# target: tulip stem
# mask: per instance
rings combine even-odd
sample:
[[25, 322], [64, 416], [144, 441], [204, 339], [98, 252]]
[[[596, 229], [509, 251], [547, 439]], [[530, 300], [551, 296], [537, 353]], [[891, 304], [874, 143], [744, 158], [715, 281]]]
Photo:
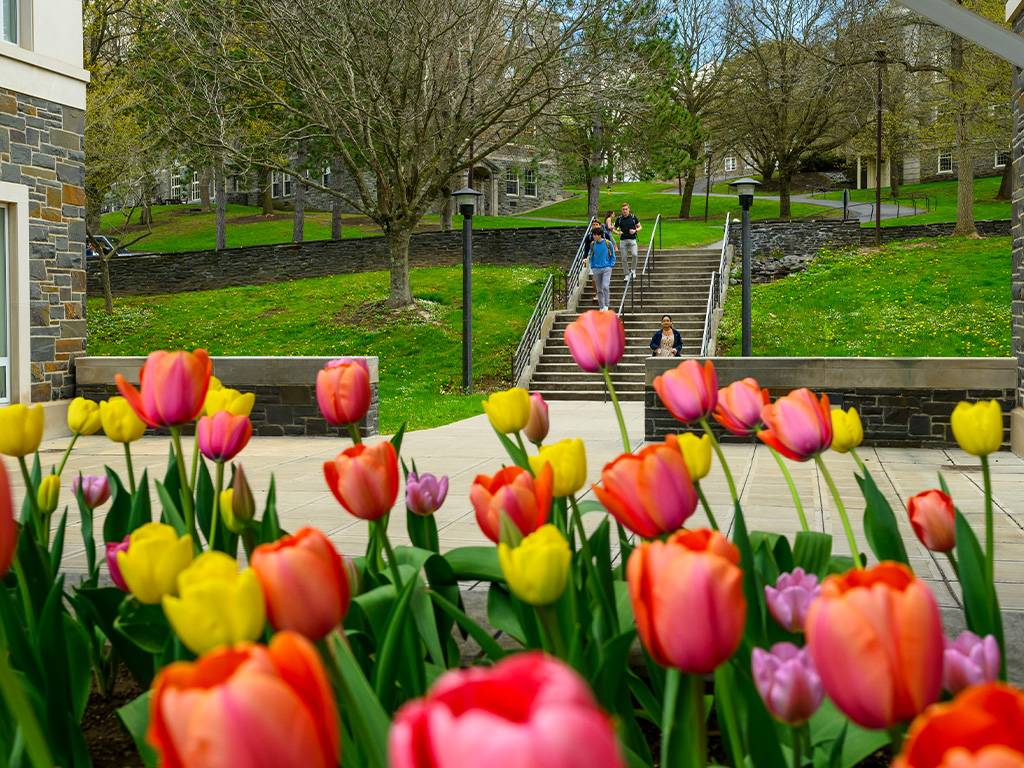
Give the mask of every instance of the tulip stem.
[[776, 462], [787, 484], [794, 502], [796, 510], [798, 514], [803, 531], [808, 532], [810, 529], [806, 515], [793, 479], [791, 474], [781, 455], [775, 450], [769, 446], [769, 450]]
[[849, 452], [853, 457], [859, 468], [866, 478], [868, 471], [865, 464], [859, 456], [855, 448], [851, 448]]
[[215, 488], [211, 513], [210, 533], [208, 541], [210, 549], [216, 549], [216, 538], [218, 523], [218, 519], [220, 516], [219, 501], [224, 479], [224, 461], [215, 461]]
[[536, 606], [536, 610], [544, 634], [553, 653], [560, 659], [567, 661], [566, 647], [559, 623], [557, 612], [553, 605]]
[[[528, 457], [528, 453], [520, 432], [514, 432], [516, 439], [517, 443], [524, 457]], [[531, 468], [527, 467], [528, 470], [533, 474]]]
[[42, 542], [42, 533], [41, 529], [42, 523], [37, 502], [36, 495], [31, 476], [25, 459], [22, 455], [18, 460], [25, 486], [25, 495], [28, 502], [30, 514], [30, 518], [28, 522], [38, 541]]
[[793, 768], [802, 768], [803, 758], [802, 753], [803, 739], [801, 726], [793, 726], [792, 732]]
[[681, 680], [681, 671], [675, 668], [669, 668], [666, 673], [661, 729], [660, 765], [665, 766], [671, 765], [671, 750], [672, 732], [676, 717], [677, 702]]
[[614, 407], [620, 431], [624, 453], [631, 453], [632, 449], [620, 403], [608, 369], [605, 366], [602, 370], [608, 392]]
[[358, 424], [355, 422], [351, 422], [347, 425], [349, 433], [354, 445], [357, 445], [362, 443], [361, 435], [360, 434]]
[[713, 530], [717, 531], [720, 530], [715, 517], [712, 512], [709, 504], [698, 481], [694, 483], [694, 486], [705, 513]]
[[693, 702], [694, 727], [698, 737], [697, 743], [699, 766], [707, 766], [707, 729], [704, 690], [704, 680], [702, 675], [690, 675], [689, 686], [692, 692]]
[[897, 754], [901, 751], [904, 738], [904, 728], [900, 723], [886, 730], [887, 731], [891, 740], [892, 750], [893, 754]]
[[614, 610], [615, 603], [614, 596], [606, 592], [595, 565], [589, 542], [583, 524], [582, 518], [575, 495], [571, 494], [569, 498], [572, 509], [572, 516], [581, 540], [580, 550], [586, 566], [588, 580], [593, 583], [595, 594], [600, 595], [602, 612], [607, 623], [612, 632], [609, 637], [619, 632], [618, 617]]
[[986, 564], [987, 581], [992, 587], [994, 593], [995, 549], [992, 490], [990, 466], [987, 454], [980, 457], [983, 473], [984, 493]]
[[194, 545], [199, 547], [199, 541], [196, 533], [195, 522], [195, 517], [191, 487], [188, 481], [181, 441], [180, 427], [171, 427], [170, 430], [176, 454], [180, 485], [180, 498], [182, 505], [188, 534], [193, 537]]
[[815, 461], [827, 484], [837, 508], [854, 562], [854, 568], [864, 568], [848, 516], [837, 487], [820, 454], [815, 455]]
[[382, 544], [387, 556], [388, 564], [396, 590], [396, 591], [401, 592], [403, 586], [395, 554], [387, 534], [387, 524], [386, 517], [376, 520], [375, 524], [377, 528], [377, 537], [380, 543]]
[[49, 768], [55, 764], [49, 752], [46, 739], [31, 703], [9, 663], [6, 640], [0, 632], [0, 693], [9, 711], [20, 728], [31, 764], [36, 768]]
[[79, 433], [75, 432], [72, 437], [70, 442], [63, 455], [56, 473], [59, 477], [61, 475], [73, 448], [79, 437]]
[[945, 554], [948, 559], [951, 566], [954, 574], [958, 581], [960, 580], [959, 570], [958, 565], [956, 561], [952, 551], [947, 551]]
[[200, 452], [198, 446], [198, 428], [194, 435], [193, 447], [191, 461], [191, 467], [189, 484], [189, 488], [194, 488], [195, 486], [198, 472], [198, 464]]
[[30, 636], [35, 636], [35, 622], [34, 606], [32, 601], [27, 579], [19, 559], [16, 555], [12, 563], [19, 592], [23, 605], [26, 621]]
[[730, 468], [717, 438], [714, 434], [706, 417], [702, 417], [700, 422], [705, 432], [709, 437], [712, 446], [723, 470], [730, 492], [734, 507], [738, 507], [739, 499], [735, 483]]
[[134, 496], [136, 492], [136, 484], [130, 447], [130, 443], [127, 442], [123, 443], [131, 494]]

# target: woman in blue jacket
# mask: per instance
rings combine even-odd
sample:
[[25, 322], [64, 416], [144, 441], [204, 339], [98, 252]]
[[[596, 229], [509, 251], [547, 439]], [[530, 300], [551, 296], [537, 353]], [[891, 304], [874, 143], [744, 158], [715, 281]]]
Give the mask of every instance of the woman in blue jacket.
[[616, 261], [615, 249], [610, 238], [606, 238], [601, 226], [595, 226], [591, 232], [593, 240], [590, 251], [590, 268], [594, 281], [599, 309], [604, 311], [609, 309], [610, 299], [610, 283], [612, 270]]
[[652, 356], [663, 357], [677, 357], [681, 355], [682, 345], [682, 338], [680, 333], [673, 328], [671, 315], [666, 314], [661, 317], [661, 328], [652, 337], [650, 345]]

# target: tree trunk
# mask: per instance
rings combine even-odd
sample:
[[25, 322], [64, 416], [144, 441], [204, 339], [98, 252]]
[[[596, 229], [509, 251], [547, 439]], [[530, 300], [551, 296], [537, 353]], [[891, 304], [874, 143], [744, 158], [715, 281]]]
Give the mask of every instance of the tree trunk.
[[216, 195], [216, 242], [215, 249], [219, 251], [226, 247], [226, 220], [227, 188], [226, 179], [222, 162], [215, 167], [214, 180]]
[[787, 219], [791, 217], [791, 172], [788, 167], [780, 166], [779, 171], [779, 216], [783, 219]]
[[85, 213], [87, 230], [92, 233], [100, 233], [102, 230], [102, 215], [101, 211], [102, 196], [97, 193], [91, 194], [87, 193]]
[[384, 236], [388, 248], [389, 256], [390, 286], [389, 291], [388, 306], [394, 308], [406, 307], [412, 304], [412, 297], [409, 276], [409, 248], [411, 228], [403, 228], [394, 229], [385, 229]]
[[957, 220], [953, 235], [978, 236], [974, 220], [974, 165], [972, 139], [967, 108], [966, 84], [964, 80], [964, 42], [957, 34], [951, 34], [951, 75], [949, 80], [953, 98], [955, 129], [957, 167]]
[[593, 127], [592, 141], [589, 162], [590, 175], [588, 179], [588, 216], [593, 217], [598, 216], [600, 203], [599, 196], [602, 179], [601, 166], [604, 158], [603, 143], [603, 127], [600, 114], [595, 112]]
[[103, 255], [101, 252], [100, 256], [101, 274], [105, 305], [105, 309], [108, 315], [114, 311], [109, 269], [109, 255]]
[[[342, 202], [340, 198], [336, 196], [332, 199], [331, 214], [331, 236], [332, 240], [340, 240], [342, 237], [342, 212], [341, 208]], [[330, 186], [334, 191], [339, 192], [341, 188], [341, 172], [342, 164], [339, 158], [335, 158], [331, 170], [331, 181]]]
[[304, 238], [304, 215], [306, 190], [304, 181], [305, 177], [304, 173], [306, 164], [307, 152], [305, 144], [300, 142], [298, 149], [296, 163], [298, 171], [294, 178], [293, 208], [293, 226], [292, 241], [298, 243], [302, 242]]
[[688, 219], [691, 214], [691, 209], [696, 180], [696, 170], [693, 168], [687, 176], [683, 190], [680, 207], [680, 211], [679, 215], [681, 219]]
[[210, 189], [211, 185], [211, 169], [207, 167], [202, 170], [199, 175], [201, 212], [210, 212], [212, 209]]
[[614, 153], [610, 149], [607, 155], [607, 182], [610, 186], [614, 184]]
[[148, 198], [145, 197], [141, 202], [140, 223], [145, 226], [151, 227], [153, 223], [152, 207]]
[[442, 185], [440, 190], [441, 198], [439, 202], [439, 214], [441, 231], [448, 232], [452, 230], [453, 224], [453, 207], [452, 194], [458, 179], [453, 178]]
[[[1013, 163], [1012, 160], [1004, 165], [1000, 186], [996, 198], [997, 200], [1008, 201], [1012, 199], [1013, 189]], [[1012, 146], [1011, 148], [1011, 158], [1012, 156]]]
[[902, 180], [902, 160], [898, 160], [896, 155], [890, 151], [890, 193], [892, 197], [899, 197]]
[[262, 214], [266, 216], [272, 215], [274, 210], [272, 184], [273, 172], [268, 171], [266, 175], [266, 181], [265, 185], [262, 189]]

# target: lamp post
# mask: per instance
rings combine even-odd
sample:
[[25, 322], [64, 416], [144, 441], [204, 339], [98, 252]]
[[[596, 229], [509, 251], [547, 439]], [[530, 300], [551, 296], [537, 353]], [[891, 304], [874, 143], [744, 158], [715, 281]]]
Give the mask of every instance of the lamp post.
[[741, 238], [742, 260], [742, 356], [752, 356], [751, 321], [751, 248], [750, 209], [753, 203], [755, 191], [761, 183], [751, 178], [743, 178], [730, 183], [731, 187], [737, 191], [742, 211], [742, 233]]
[[[877, 52], [877, 62], [876, 123], [876, 168], [875, 191], [875, 243], [877, 247], [881, 247], [881, 186], [883, 131], [883, 75], [886, 59], [886, 52], [884, 48], [880, 48]], [[891, 175], [893, 169], [889, 169]]]
[[469, 187], [465, 187], [454, 192], [452, 196], [460, 213], [463, 217], [463, 341], [462, 370], [463, 388], [466, 393], [471, 392], [472, 370], [472, 300], [471, 296], [472, 282], [472, 220], [477, 200], [483, 194]]

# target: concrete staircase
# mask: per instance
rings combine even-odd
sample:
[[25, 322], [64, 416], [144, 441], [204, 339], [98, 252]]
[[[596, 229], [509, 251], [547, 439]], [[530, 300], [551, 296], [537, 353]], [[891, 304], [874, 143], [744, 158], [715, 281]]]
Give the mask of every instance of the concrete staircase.
[[[626, 352], [611, 376], [621, 400], [642, 400], [644, 395], [644, 360], [652, 354], [649, 345], [651, 336], [660, 326], [660, 316], [668, 312], [673, 318], [674, 327], [683, 335], [683, 355], [699, 355], [711, 276], [719, 265], [720, 253], [719, 249], [682, 249], [661, 251], [656, 256], [648, 287], [644, 290], [642, 308], [639, 278], [635, 287], [635, 303], [632, 307], [628, 294], [621, 316], [626, 330]], [[539, 391], [547, 400], [603, 400], [607, 397], [602, 375], [580, 371], [564, 342], [564, 328], [582, 312], [598, 308], [592, 280], [588, 279], [576, 312], [558, 312], [530, 384], [531, 391]], [[625, 275], [620, 261], [614, 269], [611, 284], [612, 309], [618, 308], [625, 285]]]

